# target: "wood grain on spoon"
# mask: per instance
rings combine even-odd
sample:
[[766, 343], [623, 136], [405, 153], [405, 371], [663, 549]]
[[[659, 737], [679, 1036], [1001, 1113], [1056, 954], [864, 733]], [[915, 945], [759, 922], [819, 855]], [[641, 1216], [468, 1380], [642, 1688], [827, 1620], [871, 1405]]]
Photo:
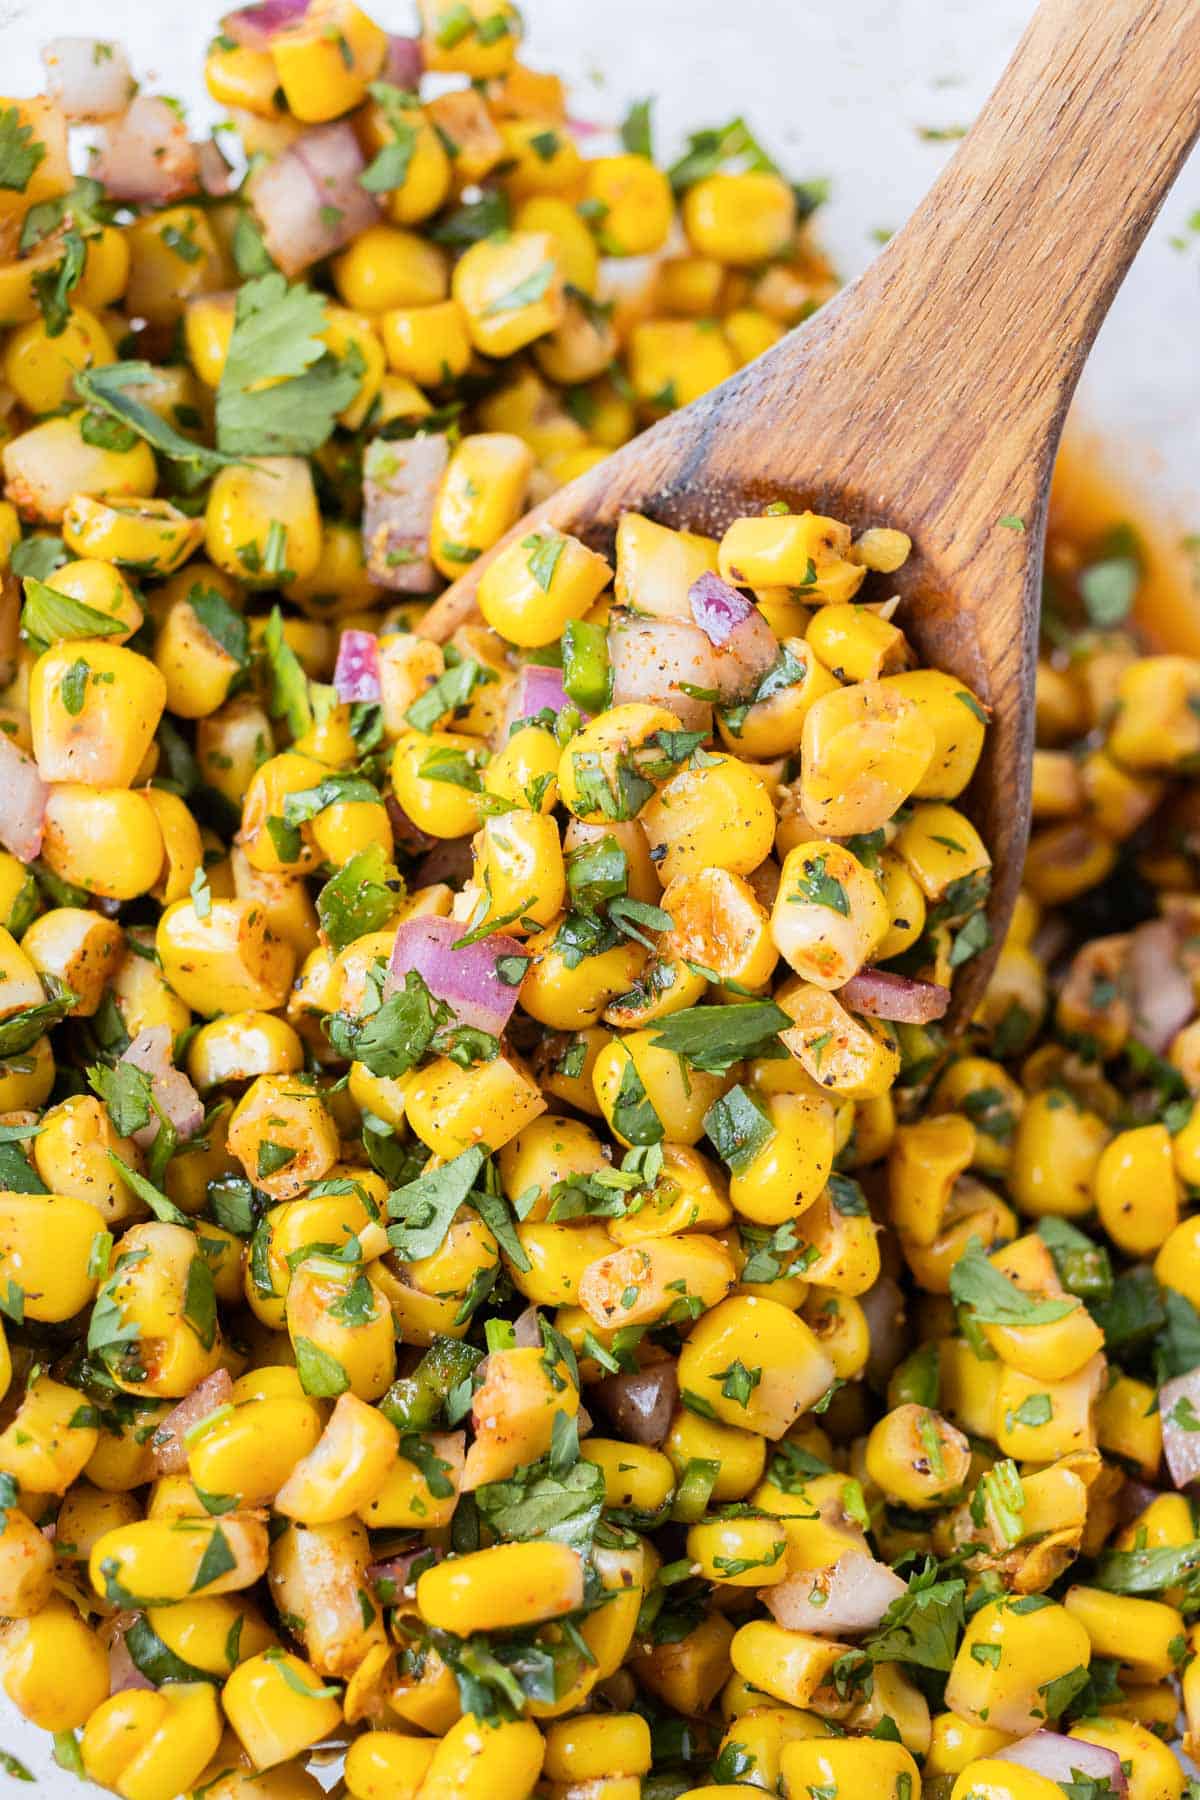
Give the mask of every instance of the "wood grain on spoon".
[[[1049, 479], [1065, 413], [1089, 348], [1126, 271], [1200, 128], [1200, 3], [1189, 0], [1044, 0], [976, 123], [912, 219], [860, 278], [774, 348], [695, 403], [668, 417], [528, 514], [508, 537], [548, 524], [604, 547], [622, 511], [639, 510], [666, 524], [713, 532], [778, 497], [838, 517], [853, 525], [895, 524], [911, 534], [915, 553], [893, 583], [903, 600], [900, 619], [924, 663], [956, 673], [989, 703], [994, 721], [968, 801], [996, 865], [989, 914], [996, 944], [1002, 939], [1018, 889], [1028, 828], [1038, 608]], [[477, 582], [491, 551], [434, 603], [417, 630], [442, 642], [474, 611]], [[990, 955], [967, 964], [957, 977], [954, 1017], [969, 1017], [990, 972]]]

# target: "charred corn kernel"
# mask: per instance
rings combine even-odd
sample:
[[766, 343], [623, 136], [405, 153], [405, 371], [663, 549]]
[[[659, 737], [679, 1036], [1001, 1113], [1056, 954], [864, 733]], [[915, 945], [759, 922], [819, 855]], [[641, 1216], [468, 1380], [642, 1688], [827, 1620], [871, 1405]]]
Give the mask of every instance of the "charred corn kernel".
[[155, 487], [155, 464], [149, 445], [140, 439], [128, 450], [107, 449], [88, 444], [80, 433], [81, 411], [47, 419], [6, 442], [0, 455], [7, 494], [25, 519], [52, 524], [60, 523], [71, 500], [79, 494], [148, 496]]
[[309, 1525], [328, 1524], [365, 1508], [382, 1488], [397, 1454], [396, 1428], [379, 1412], [352, 1393], [342, 1392], [317, 1445], [299, 1462], [274, 1499], [274, 1510]]
[[[703, 1397], [721, 1422], [778, 1438], [832, 1381], [832, 1364], [805, 1323], [773, 1300], [742, 1296], [724, 1300], [695, 1323], [678, 1360], [680, 1387]], [[729, 1381], [729, 1367], [736, 1361], [748, 1369], [760, 1369], [761, 1378], [744, 1401], [737, 1383]]]
[[892, 1409], [872, 1429], [866, 1445], [866, 1466], [872, 1480], [889, 1497], [904, 1505], [920, 1508], [936, 1505], [964, 1485], [970, 1463], [970, 1448], [965, 1436], [934, 1410], [910, 1403]]
[[1011, 1184], [1013, 1196], [1021, 1210], [1034, 1216], [1055, 1215], [1070, 1218], [1084, 1215], [1092, 1208], [1097, 1169], [1110, 1134], [1103, 1120], [1077, 1103], [1063, 1088], [1052, 1088], [1029, 1097], [1018, 1124], [1014, 1140]]
[[824, 1684], [833, 1665], [845, 1647], [834, 1640], [788, 1630], [772, 1621], [754, 1620], [738, 1628], [732, 1639], [729, 1652], [733, 1667], [743, 1678], [768, 1695], [789, 1705], [802, 1707], [808, 1704]]
[[202, 912], [194, 901], [181, 901], [163, 912], [157, 928], [156, 945], [164, 977], [183, 1002], [205, 1016], [250, 1009], [268, 1010], [284, 1004], [295, 964], [294, 950], [272, 934], [261, 906], [245, 900], [212, 900]]
[[814, 614], [807, 630], [807, 639], [826, 668], [840, 681], [858, 682], [895, 674], [906, 667], [911, 656], [903, 632], [889, 621], [850, 603], [820, 607]]
[[501, 1056], [465, 1070], [443, 1056], [419, 1070], [406, 1091], [406, 1115], [417, 1136], [439, 1156], [450, 1158], [481, 1143], [496, 1151], [545, 1110], [545, 1100], [521, 1064], [513, 1058]]
[[656, 1030], [652, 1027], [610, 1040], [596, 1058], [593, 1073], [594, 1093], [613, 1133], [625, 1144], [655, 1142], [664, 1137], [682, 1145], [694, 1145], [703, 1134], [705, 1115], [728, 1084], [727, 1079], [694, 1069], [682, 1072], [678, 1057], [654, 1044]]
[[714, 1239], [698, 1233], [645, 1241], [610, 1254], [589, 1265], [579, 1284], [578, 1301], [597, 1324], [606, 1327], [650, 1324], [665, 1318], [688, 1320], [722, 1300], [734, 1283], [736, 1271], [728, 1251]]
[[706, 1712], [729, 1677], [731, 1670], [730, 1652], [734, 1634], [733, 1627], [722, 1614], [712, 1613], [677, 1643], [660, 1645], [634, 1659], [633, 1666], [640, 1682], [672, 1708], [691, 1714]]
[[727, 755], [706, 757], [704, 765], [674, 773], [641, 810], [640, 819], [662, 879], [667, 883], [716, 867], [744, 877], [757, 868], [769, 852], [774, 836], [774, 814], [769, 794], [758, 776], [746, 765]]
[[632, 329], [628, 349], [629, 375], [634, 394], [644, 407], [658, 414], [690, 403], [734, 373], [736, 365], [733, 351], [713, 320], [681, 320], [655, 319], [637, 322]]
[[487, 1362], [484, 1381], [476, 1392], [472, 1410], [475, 1437], [468, 1451], [463, 1479], [463, 1491], [471, 1491], [487, 1482], [504, 1478], [524, 1462], [535, 1461], [549, 1450], [555, 1413], [561, 1411], [574, 1418], [579, 1408], [579, 1393], [560, 1361], [548, 1367], [544, 1351], [534, 1348], [517, 1348], [491, 1353]]
[[472, 245], [457, 262], [452, 277], [452, 295], [464, 311], [473, 348], [490, 357], [508, 356], [561, 325], [564, 315], [563, 275], [556, 238], [544, 231], [517, 231], [501, 243], [484, 240]]
[[336, 1687], [325, 1685], [314, 1669], [300, 1657], [273, 1647], [243, 1662], [231, 1674], [222, 1691], [222, 1705], [232, 1727], [256, 1769], [268, 1769], [287, 1761], [335, 1731], [343, 1718]]
[[129, 787], [154, 737], [165, 704], [166, 687], [160, 672], [146, 657], [102, 639], [73, 639], [44, 652], [31, 671], [29, 695], [34, 754], [44, 781], [62, 783], [85, 783], [96, 789]]
[[836, 996], [808, 983], [798, 981], [779, 990], [775, 998], [795, 1023], [780, 1037], [814, 1083], [831, 1094], [850, 1100], [870, 1100], [888, 1091], [900, 1069], [900, 1055], [894, 1039], [881, 1022], [851, 1014], [838, 1001]]
[[[985, 1722], [990, 1728], [1024, 1734], [1048, 1719], [1047, 1695], [1056, 1681], [1080, 1667], [1087, 1668], [1092, 1656], [1091, 1643], [1083, 1626], [1062, 1606], [1039, 1597], [1037, 1605], [1012, 1597], [988, 1602], [972, 1616], [954, 1660], [946, 1690], [946, 1704], [963, 1719]], [[977, 1646], [989, 1651], [981, 1657], [973, 1654]]]
[[95, 1015], [111, 972], [124, 953], [124, 937], [116, 923], [84, 907], [60, 907], [44, 913], [29, 926], [22, 940], [21, 951], [41, 976], [54, 976], [79, 996], [71, 1010], [74, 1016], [87, 1017]]
[[1043, 1462], [1077, 1451], [1096, 1448], [1094, 1406], [1104, 1380], [1103, 1358], [1097, 1355], [1070, 1377], [1051, 1382], [1044, 1377], [1030, 1377], [1008, 1367], [996, 1390], [994, 1421], [990, 1434], [1006, 1456]]
[[42, 1729], [53, 1733], [78, 1729], [108, 1696], [109, 1680], [108, 1654], [73, 1603], [55, 1594], [35, 1617], [11, 1621], [0, 1628], [0, 1681], [9, 1699], [25, 1717]]
[[121, 1328], [113, 1338], [99, 1342], [95, 1350], [114, 1381], [128, 1392], [176, 1398], [187, 1393], [219, 1365], [223, 1348], [217, 1323], [212, 1274], [193, 1233], [180, 1224], [151, 1222], [134, 1226], [122, 1237], [120, 1250], [96, 1303], [120, 1314]]
[[785, 859], [771, 919], [772, 935], [777, 948], [791, 967], [813, 984], [827, 989], [842, 986], [871, 958], [887, 929], [887, 904], [874, 876], [849, 850], [832, 842], [814, 840], [791, 849]]
[[248, 585], [274, 587], [309, 575], [316, 568], [321, 554], [321, 526], [309, 463], [300, 457], [256, 457], [219, 471], [212, 484], [205, 512], [205, 549], [213, 564]]
[[737, 519], [725, 532], [719, 548], [719, 571], [724, 579], [757, 589], [786, 588], [804, 589], [813, 601], [849, 601], [860, 587], [866, 572], [846, 560], [851, 538], [849, 527], [808, 511], [800, 514], [767, 515]]
[[107, 1223], [123, 1222], [140, 1209], [132, 1187], [112, 1158], [117, 1157], [136, 1173], [140, 1173], [141, 1155], [131, 1140], [118, 1134], [105, 1107], [96, 1095], [72, 1095], [43, 1115], [42, 1128], [33, 1145], [34, 1166], [50, 1191], [85, 1201], [100, 1212]]
[[750, 1516], [736, 1519], [706, 1521], [691, 1527], [687, 1535], [687, 1555], [707, 1579], [732, 1586], [761, 1588], [786, 1579], [788, 1572], [786, 1557], [788, 1538], [780, 1523], [774, 1518]]
[[671, 915], [673, 928], [661, 947], [677, 963], [698, 965], [712, 979], [754, 991], [766, 985], [778, 957], [771, 935], [768, 914], [745, 879], [725, 869], [714, 868], [675, 878], [662, 896], [662, 909]]
[[131, 1690], [113, 1695], [88, 1718], [81, 1744], [83, 1767], [90, 1778], [130, 1800], [168, 1800], [200, 1777], [218, 1748], [223, 1722], [215, 1693], [210, 1682], [173, 1682], [157, 1691]]
[[421, 1575], [417, 1584], [417, 1606], [423, 1619], [432, 1627], [466, 1635], [473, 1631], [523, 1625], [557, 1617], [578, 1607], [583, 1598], [583, 1570], [578, 1552], [566, 1546], [550, 1542], [504, 1544], [444, 1561]]
[[[879, 682], [862, 682], [827, 695], [813, 703], [805, 718], [803, 736], [804, 771], [799, 792], [805, 813], [818, 830], [840, 836], [876, 831], [915, 790], [932, 759], [935, 737], [922, 709], [892, 687]], [[972, 838], [959, 851], [942, 853], [962, 858], [949, 880], [987, 863], [976, 833], [963, 821]], [[971, 860], [977, 846], [984, 863]]]
[[1150, 1254], [1161, 1246], [1178, 1223], [1180, 1198], [1172, 1151], [1172, 1141], [1165, 1125], [1158, 1124], [1118, 1133], [1104, 1148], [1094, 1169], [1094, 1194], [1099, 1219], [1110, 1239], [1129, 1256], [1138, 1257]]
[[583, 165], [584, 198], [601, 250], [609, 256], [636, 256], [649, 254], [664, 247], [674, 218], [674, 205], [669, 182], [663, 172], [645, 156], [629, 153], [588, 159]]
[[[431, 556], [438, 570], [452, 580], [480, 554], [498, 540], [520, 515], [532, 464], [532, 453], [522, 441], [508, 433], [482, 433], [464, 438], [451, 458], [437, 492], [430, 529]], [[474, 249], [487, 249], [482, 243]]]
[[25, 1512], [14, 1506], [6, 1511], [0, 1531], [0, 1598], [6, 1619], [29, 1618], [43, 1610], [54, 1589], [55, 1549]]
[[274, 1199], [289, 1199], [325, 1176], [337, 1161], [339, 1142], [335, 1123], [316, 1092], [285, 1076], [259, 1075], [234, 1109], [229, 1125], [228, 1148], [241, 1162], [251, 1180]]

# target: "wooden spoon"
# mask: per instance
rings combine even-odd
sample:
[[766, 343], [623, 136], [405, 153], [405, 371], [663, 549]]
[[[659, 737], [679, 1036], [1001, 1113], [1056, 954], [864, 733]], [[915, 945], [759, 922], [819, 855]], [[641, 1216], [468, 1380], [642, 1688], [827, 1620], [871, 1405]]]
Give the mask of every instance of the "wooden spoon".
[[[1028, 833], [1038, 617], [1048, 489], [1064, 416], [1085, 358], [1115, 293], [1200, 128], [1200, 2], [1194, 0], [1044, 0], [978, 120], [913, 217], [861, 277], [768, 352], [700, 399], [663, 420], [531, 512], [508, 537], [550, 524], [604, 548], [622, 511], [638, 510], [668, 525], [712, 532], [777, 498], [846, 520], [854, 529], [894, 524], [911, 534], [915, 552], [891, 585], [903, 598], [899, 618], [924, 663], [955, 673], [991, 706], [993, 726], [968, 802], [996, 865], [989, 914], [995, 944], [1003, 938], [1018, 888]], [[433, 604], [417, 630], [442, 642], [470, 615], [486, 554]], [[954, 1018], [969, 1018], [990, 973], [991, 957], [982, 954], [957, 975]]]

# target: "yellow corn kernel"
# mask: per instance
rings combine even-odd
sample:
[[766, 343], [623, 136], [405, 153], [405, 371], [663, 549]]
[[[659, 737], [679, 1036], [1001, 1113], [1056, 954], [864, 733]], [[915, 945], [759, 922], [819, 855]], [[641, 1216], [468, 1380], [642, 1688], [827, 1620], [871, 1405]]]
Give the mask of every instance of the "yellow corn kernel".
[[685, 320], [653, 319], [636, 322], [631, 331], [628, 352], [630, 380], [637, 400], [656, 415], [690, 403], [735, 373], [736, 362], [731, 348], [713, 320]]
[[749, 1516], [735, 1519], [706, 1521], [690, 1527], [686, 1539], [687, 1556], [707, 1579], [732, 1586], [761, 1588], [786, 1579], [788, 1574], [786, 1555], [788, 1539], [781, 1525], [774, 1518]]
[[33, 1164], [50, 1191], [86, 1201], [101, 1212], [106, 1223], [121, 1223], [138, 1212], [140, 1204], [112, 1158], [117, 1157], [138, 1174], [141, 1170], [141, 1154], [131, 1140], [118, 1134], [103, 1103], [95, 1095], [72, 1095], [47, 1111], [33, 1146]]
[[853, 604], [841, 603], [818, 608], [809, 624], [806, 637], [823, 664], [841, 681], [859, 682], [896, 674], [907, 666], [912, 654], [900, 628], [878, 615]]
[[702, 767], [686, 768], [671, 776], [641, 810], [640, 820], [664, 884], [685, 876], [695, 876], [712, 867], [744, 876], [754, 871], [769, 853], [774, 838], [775, 816], [768, 788], [746, 764], [729, 755], [707, 756]]
[[765, 1464], [766, 1446], [764, 1438], [752, 1430], [742, 1429], [680, 1409], [675, 1415], [663, 1448], [681, 1480], [692, 1463], [708, 1464], [714, 1474], [711, 1497], [713, 1504], [744, 1499], [760, 1481]]
[[273, 587], [308, 576], [317, 566], [321, 552], [321, 524], [309, 463], [304, 457], [257, 457], [219, 471], [212, 484], [205, 513], [206, 553], [214, 564], [247, 585]]
[[977, 766], [986, 731], [987, 713], [981, 701], [962, 683], [939, 670], [921, 669], [887, 676], [884, 684], [918, 706], [934, 734], [934, 751], [926, 771], [913, 791], [922, 800], [954, 800], [966, 788]]
[[464, 1070], [447, 1058], [439, 1058], [418, 1070], [406, 1093], [406, 1113], [414, 1131], [438, 1156], [450, 1158], [481, 1142], [496, 1151], [545, 1110], [546, 1101], [524, 1068], [514, 1057], [500, 1057]]
[[832, 989], [842, 986], [873, 956], [887, 929], [887, 904], [874, 876], [851, 851], [838, 844], [817, 839], [794, 847], [785, 858], [771, 918], [773, 942], [796, 973], [820, 987]]
[[349, 0], [327, 0], [311, 21], [304, 20], [272, 35], [270, 51], [289, 112], [306, 123], [319, 123], [336, 118], [359, 104], [366, 96], [368, 84], [379, 74], [387, 51], [387, 34]]
[[[1056, 1679], [1090, 1663], [1091, 1645], [1085, 1628], [1062, 1606], [1051, 1602], [1028, 1610], [1020, 1600], [1004, 1599], [988, 1602], [970, 1618], [947, 1683], [946, 1704], [962, 1719], [986, 1722], [991, 1728], [1025, 1734], [1047, 1721], [1046, 1693]], [[971, 1654], [978, 1645], [999, 1648], [999, 1656]]]
[[324, 1685], [312, 1666], [293, 1654], [273, 1648], [248, 1659], [232, 1672], [222, 1691], [222, 1705], [232, 1727], [256, 1769], [269, 1769], [299, 1755], [313, 1744], [333, 1734], [342, 1722], [342, 1711], [333, 1688]]
[[[314, 1254], [299, 1263], [286, 1290], [287, 1324], [307, 1392], [326, 1397], [343, 1394], [346, 1389], [358, 1400], [374, 1400], [384, 1393], [395, 1374], [394, 1326], [387, 1295], [374, 1275], [327, 1255]], [[336, 1444], [320, 1447], [313, 1454], [316, 1467], [324, 1471], [341, 1443], [342, 1432]], [[347, 1408], [346, 1428], [356, 1421], [366, 1429], [363, 1415], [369, 1408]], [[277, 1510], [287, 1510], [281, 1496], [276, 1501]], [[296, 1490], [306, 1495], [312, 1482]], [[357, 1502], [340, 1515], [355, 1510]]]
[[71, 1010], [73, 1016], [93, 1017], [99, 1005], [110, 974], [124, 952], [123, 935], [118, 925], [86, 907], [59, 907], [42, 914], [25, 931], [20, 950], [42, 978], [50, 974], [72, 989], [78, 998]]
[[870, 1100], [890, 1089], [900, 1069], [900, 1055], [894, 1039], [882, 1022], [849, 1013], [834, 995], [798, 979], [777, 991], [775, 999], [794, 1021], [793, 1026], [779, 1035], [813, 1082], [831, 1094], [851, 1100]]
[[168, 907], [159, 920], [155, 941], [164, 977], [183, 1001], [205, 1016], [248, 1009], [269, 1010], [284, 1004], [295, 965], [294, 950], [271, 933], [261, 907], [247, 900], [212, 900], [202, 914], [191, 900]]
[[474, 349], [492, 357], [506, 357], [561, 325], [564, 315], [563, 275], [556, 239], [545, 231], [517, 231], [501, 242], [484, 239], [472, 245], [457, 262], [452, 279], [452, 294], [463, 310]]
[[549, 1542], [504, 1544], [447, 1560], [424, 1572], [417, 1582], [417, 1606], [423, 1619], [432, 1627], [466, 1635], [473, 1631], [524, 1625], [561, 1616], [582, 1604], [583, 1572], [579, 1553], [567, 1546]]
[[717, 1240], [700, 1233], [648, 1240], [604, 1256], [588, 1266], [579, 1284], [578, 1301], [596, 1324], [607, 1328], [655, 1323], [666, 1317], [689, 1319], [724, 1298], [733, 1285], [737, 1271], [727, 1250]]
[[72, 639], [50, 649], [37, 659], [30, 677], [29, 699], [34, 753], [44, 781], [62, 783], [81, 782], [96, 788], [122, 788], [130, 786], [151, 744], [165, 705], [166, 685], [160, 672], [145, 656], [101, 639]]
[[415, 1800], [438, 1747], [437, 1740], [406, 1736], [394, 1731], [373, 1729], [356, 1738], [346, 1754], [345, 1775], [347, 1790], [354, 1800]]
[[1153, 1253], [1164, 1243], [1179, 1221], [1180, 1193], [1174, 1163], [1171, 1137], [1165, 1125], [1157, 1124], [1121, 1132], [1106, 1145], [1094, 1168], [1095, 1203], [1101, 1224], [1114, 1243], [1129, 1256], [1140, 1257]]
[[505, 74], [512, 65], [523, 33], [518, 10], [505, 2], [493, 8], [492, 0], [466, 0], [460, 8], [447, 5], [446, 0], [420, 0], [424, 67], [429, 70], [460, 72], [475, 80], [488, 80]]
[[789, 185], [777, 174], [755, 172], [735, 174], [719, 172], [695, 183], [685, 194], [682, 209], [682, 223], [694, 251], [725, 264], [750, 268], [777, 258], [787, 249], [796, 225], [796, 203]]
[[1117, 857], [1117, 847], [1091, 823], [1077, 820], [1039, 829], [1030, 841], [1024, 868], [1024, 881], [1035, 899], [1045, 905], [1057, 905], [1075, 898], [1104, 879], [1112, 869]]
[[0, 1628], [0, 1681], [9, 1699], [30, 1722], [51, 1733], [79, 1729], [109, 1694], [108, 1653], [72, 1603], [55, 1594], [35, 1617], [13, 1621]]
[[51, 337], [43, 320], [33, 320], [14, 331], [7, 344], [3, 360], [4, 377], [26, 411], [34, 414], [55, 413], [74, 399], [74, 378], [77, 373], [112, 363], [116, 358], [109, 336], [100, 320], [82, 305], [70, 306], [62, 329]]
[[[429, 113], [416, 103], [415, 97], [405, 95], [399, 123], [407, 129], [406, 145], [408, 153], [403, 181], [387, 192], [385, 203], [389, 218], [399, 225], [417, 224], [437, 211], [449, 195], [457, 165], [457, 159], [452, 163], [448, 150]], [[397, 140], [386, 109], [373, 102], [363, 113], [363, 129], [369, 150], [379, 152]]]
[[518, 809], [484, 819], [474, 843], [475, 860], [471, 879], [479, 897], [468, 921], [469, 929], [477, 929], [486, 922], [518, 938], [547, 925], [559, 914], [566, 896], [566, 876], [557, 821], [549, 815]]
[[480, 581], [479, 606], [486, 621], [507, 640], [524, 648], [537, 648], [557, 640], [570, 620], [582, 618], [612, 577], [608, 562], [569, 535], [548, 531], [514, 543], [491, 562]]
[[864, 579], [865, 571], [846, 560], [852, 538], [848, 527], [832, 519], [806, 512], [798, 514], [772, 514], [738, 519], [727, 529], [720, 543], [718, 568], [723, 579], [757, 589], [800, 588], [815, 601], [846, 601], [852, 598]]
[[994, 1420], [989, 1434], [1007, 1457], [1043, 1462], [1081, 1450], [1096, 1448], [1095, 1404], [1104, 1380], [1104, 1359], [1098, 1353], [1071, 1377], [1052, 1382], [1044, 1377], [1030, 1377], [1007, 1367], [996, 1389]]
[[331, 264], [335, 288], [346, 306], [359, 313], [376, 314], [402, 307], [422, 307], [438, 303], [447, 296], [448, 273], [445, 253], [416, 233], [382, 224], [368, 227]]
[[318, 1443], [295, 1468], [274, 1499], [274, 1510], [309, 1525], [330, 1524], [368, 1506], [383, 1486], [397, 1454], [398, 1437], [394, 1426], [383, 1415], [352, 1393], [342, 1392]]
[[[439, 571], [450, 579], [461, 573], [482, 551], [491, 547], [520, 516], [533, 460], [531, 451], [519, 438], [507, 433], [482, 433], [465, 437], [456, 448], [439, 485], [430, 526], [431, 557]], [[483, 242], [470, 250], [458, 266], [459, 271], [475, 250], [489, 248]]]
[[223, 1724], [214, 1688], [207, 1681], [170, 1683], [156, 1691], [130, 1690], [113, 1695], [92, 1713], [84, 1730], [81, 1747], [84, 1770], [91, 1779], [131, 1800], [171, 1800], [180, 1790], [198, 1780], [219, 1747]]
[[642, 1142], [654, 1141], [661, 1136], [681, 1145], [694, 1145], [704, 1133], [704, 1117], [729, 1084], [729, 1079], [691, 1068], [685, 1077], [673, 1052], [655, 1046], [656, 1030], [652, 1027], [613, 1039], [598, 1053], [593, 1070], [593, 1086], [597, 1099], [611, 1129], [621, 1142], [632, 1145], [635, 1133]]
[[196, 206], [180, 204], [136, 218], [125, 230], [130, 260], [124, 301], [130, 315], [144, 318], [156, 325], [174, 325], [188, 296], [220, 284], [220, 261], [216, 241], [205, 213]]
[[779, 1761], [787, 1793], [804, 1795], [810, 1786], [832, 1788], [837, 1792], [869, 1791], [881, 1795], [920, 1794], [921, 1776], [913, 1757], [903, 1744], [861, 1737], [830, 1738], [812, 1737], [784, 1744]]
[[607, 256], [635, 256], [649, 254], [661, 249], [666, 241], [674, 218], [674, 205], [670, 185], [664, 173], [646, 156], [628, 153], [587, 159], [583, 165], [584, 197], [594, 222], [598, 243]]
[[884, 1415], [872, 1429], [865, 1448], [866, 1467], [871, 1479], [889, 1499], [914, 1508], [937, 1506], [964, 1484], [970, 1464], [970, 1448], [966, 1437], [937, 1413], [928, 1408], [906, 1402]]
[[846, 1648], [834, 1640], [792, 1631], [768, 1620], [756, 1620], [744, 1625], [734, 1634], [730, 1647], [730, 1655], [734, 1669], [748, 1681], [767, 1694], [789, 1705], [802, 1707], [808, 1704], [825, 1681], [834, 1663]]

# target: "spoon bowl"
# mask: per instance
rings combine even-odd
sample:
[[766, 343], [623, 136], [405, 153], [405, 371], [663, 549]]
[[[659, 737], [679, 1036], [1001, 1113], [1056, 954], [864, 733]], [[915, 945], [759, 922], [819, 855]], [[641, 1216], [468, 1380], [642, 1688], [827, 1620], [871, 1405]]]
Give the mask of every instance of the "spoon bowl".
[[1200, 6], [1189, 0], [1043, 0], [979, 118], [917, 211], [863, 275], [772, 349], [690, 405], [670, 415], [533, 510], [432, 605], [417, 630], [443, 642], [473, 613], [479, 576], [502, 545], [535, 529], [558, 528], [606, 550], [622, 512], [639, 511], [666, 525], [712, 533], [776, 500], [836, 517], [853, 527], [896, 526], [913, 538], [913, 553], [892, 584], [902, 603], [896, 615], [923, 663], [959, 676], [989, 707], [992, 728], [966, 803], [994, 858], [989, 914], [993, 946], [957, 971], [950, 1025], [962, 1025], [979, 1002], [1017, 897], [1028, 833], [1041, 572], [1050, 477], [1065, 415], [1086, 356], [1112, 299], [1200, 129]]

